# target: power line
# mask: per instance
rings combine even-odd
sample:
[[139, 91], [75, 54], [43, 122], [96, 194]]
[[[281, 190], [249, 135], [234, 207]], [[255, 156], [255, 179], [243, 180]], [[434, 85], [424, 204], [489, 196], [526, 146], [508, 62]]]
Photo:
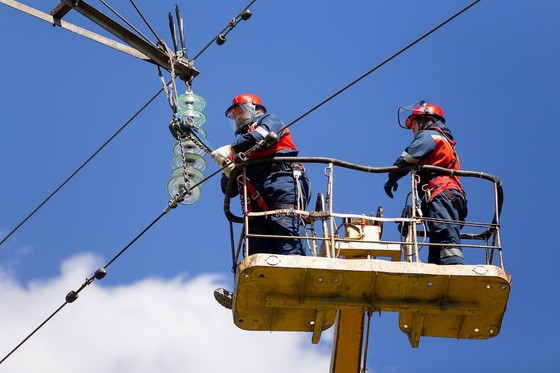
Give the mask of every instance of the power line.
[[[115, 261], [145, 233], [161, 219], [166, 214], [172, 209], [176, 207], [178, 202], [180, 202], [187, 192], [184, 190], [170, 200], [165, 210], [161, 213], [135, 237], [117, 254], [104, 266], [95, 271], [94, 275], [86, 280], [77, 291], [72, 291], [67, 294], [65, 303], [64, 303], [46, 319], [0, 361], [0, 365], [21, 346], [64, 307], [69, 303], [73, 302], [78, 298], [78, 294], [96, 279], [102, 279], [106, 274], [106, 268]], [[482, 0], [477, 0], [472, 3], [423, 35], [394, 54], [332, 95], [300, 116], [283, 128], [287, 128], [317, 109], [332, 99], [399, 55], [463, 13]], [[193, 188], [201, 184], [215, 175], [222, 169], [226, 167], [226, 165], [192, 186]], [[151, 99], [153, 100], [163, 89], [163, 88]], [[0, 244], [5, 241], [6, 237]]]
[[158, 41], [158, 43], [162, 43], [162, 41], [156, 33], [142, 13], [133, 0], [129, 0], [139, 15], [145, 23], [154, 36]]
[[[17, 225], [0, 241], [0, 246], [20, 228], [24, 224], [40, 209], [83, 168], [111, 141], [144, 109], [165, 89], [162, 88], [139, 110], [118, 130], [101, 146], [65, 180], [48, 196], [33, 210]], [[132, 0], [130, 0], [132, 4], [154, 34], [158, 40], [162, 40], [155, 33]], [[121, 18], [126, 23], [131, 26], [129, 22], [119, 15], [102, 0], [100, 1]], [[141, 35], [141, 36], [153, 45], [150, 41], [135, 28], [133, 29]], [[252, 0], [250, 4], [246, 6], [244, 10], [248, 9], [256, 0]], [[197, 58], [209, 46], [207, 45], [202, 51], [198, 53]], [[226, 29], [232, 26], [227, 26], [222, 32]], [[215, 37], [212, 41], [216, 39]]]
[[0, 361], [1, 364], [18, 349], [59, 312], [68, 304], [74, 302], [78, 298], [78, 294], [87, 286], [91, 284], [96, 279], [102, 279], [106, 274], [106, 268], [113, 262], [129, 247], [166, 214], [168, 210], [163, 212], [155, 219], [140, 233], [121, 251], [103, 267], [97, 270], [94, 275], [86, 280], [77, 291], [71, 291], [67, 294], [65, 302], [60, 306], [26, 337]]
[[0, 246], [14, 233], [25, 223], [44, 205], [63, 187], [103, 149], [111, 141], [138, 115], [164, 90], [162, 88], [145, 104], [101, 146], [84, 162], [65, 180], [46, 198], [13, 229], [0, 241]]
[[153, 47], [157, 48], [157, 46], [148, 38], [134, 26], [121, 15], [113, 8], [103, 0], [99, 1], [104, 5], [114, 14], [118, 17], [126, 24], [131, 28], [141, 37], [147, 42], [153, 46]]
[[366, 77], [378, 69], [404, 52], [419, 42], [445, 25], [481, 1], [482, 0], [476, 0], [458, 12], [424, 34], [379, 64], [339, 90], [303, 114], [301, 115], [284, 127], [285, 128], [289, 127], [317, 109], [346, 90]]
[[43, 326], [62, 309], [67, 303], [67, 302], [61, 306], [47, 318], [34, 330], [13, 349], [1, 360], [0, 359], [0, 364], [1, 364], [18, 349], [29, 339]]
[[[197, 59], [214, 41], [220, 40], [220, 42], [222, 45], [225, 41], [225, 36], [223, 33], [227, 30], [226, 34], [234, 28], [237, 24], [240, 18], [245, 20], [248, 19], [245, 13], [248, 9], [256, 0], [252, 0], [240, 13], [237, 17], [231, 20], [226, 27], [225, 27], [210, 41], [208, 43], [200, 52], [198, 52], [192, 60], [193, 61]], [[224, 39], [218, 39], [221, 35]], [[250, 12], [247, 16], [250, 17]]]
[[[60, 306], [37, 327], [15, 347], [0, 361], [0, 365], [18, 349], [59, 312], [68, 304], [73, 302], [77, 299], [80, 292], [96, 280], [101, 280], [107, 273], [107, 268], [114, 262], [130, 247], [165, 215], [172, 209], [175, 208], [188, 192], [184, 190], [182, 193], [177, 195], [169, 201], [165, 209], [154, 219], [139, 233], [120, 251], [102, 267], [96, 270], [93, 276], [87, 278], [83, 284], [76, 291], [72, 290], [66, 296], [66, 301]], [[192, 185], [191, 189], [195, 188], [218, 173], [220, 170], [219, 168], [207, 177]]]

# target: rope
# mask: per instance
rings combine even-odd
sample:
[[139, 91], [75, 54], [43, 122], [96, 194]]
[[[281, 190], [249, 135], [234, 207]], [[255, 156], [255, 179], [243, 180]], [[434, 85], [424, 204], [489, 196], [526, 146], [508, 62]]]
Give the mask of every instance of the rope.
[[168, 103], [174, 113], [176, 112], [177, 104], [177, 103], [173, 101], [173, 97], [172, 93], [169, 89], [168, 85], [175, 85], [173, 81], [166, 83], [165, 79], [162, 73], [161, 68], [160, 66], [157, 66], [158, 71], [158, 75], [160, 79], [162, 86], [162, 90], [165, 91], [166, 96], [168, 100]]
[[[170, 81], [171, 91], [165, 90], [168, 97], [169, 102], [174, 113], [176, 112], [178, 105], [178, 97], [177, 88], [175, 82], [176, 75], [175, 72], [175, 68], [176, 56], [168, 47], [166, 43], [162, 41], [161, 45], [163, 48], [169, 59], [170, 69]], [[162, 77], [160, 67], [158, 66], [159, 75]]]

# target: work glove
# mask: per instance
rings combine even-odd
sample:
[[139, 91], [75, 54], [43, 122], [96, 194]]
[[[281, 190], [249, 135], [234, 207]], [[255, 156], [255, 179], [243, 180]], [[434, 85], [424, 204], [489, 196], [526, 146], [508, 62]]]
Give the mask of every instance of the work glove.
[[386, 194], [391, 198], [393, 198], [393, 194], [392, 191], [396, 191], [398, 187], [398, 183], [389, 179], [387, 179], [383, 186]]
[[231, 173], [235, 166], [234, 162], [232, 162], [228, 161], [228, 165], [221, 171], [224, 173], [227, 178], [229, 178]]
[[236, 154], [231, 145], [227, 145], [223, 146], [215, 150], [210, 154], [213, 160], [220, 166], [224, 166], [231, 159], [229, 158]]

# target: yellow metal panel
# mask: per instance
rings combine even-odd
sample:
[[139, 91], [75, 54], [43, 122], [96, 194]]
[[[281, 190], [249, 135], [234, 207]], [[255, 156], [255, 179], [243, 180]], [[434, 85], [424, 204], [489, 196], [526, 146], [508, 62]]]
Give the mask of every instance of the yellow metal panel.
[[[414, 320], [416, 316], [413, 312], [401, 312], [399, 318], [399, 328], [410, 336], [415, 332], [425, 336], [474, 339], [485, 339], [493, 337], [499, 333], [510, 290], [510, 281], [509, 276], [499, 277], [490, 277], [486, 275], [479, 277], [469, 276], [455, 277], [449, 276], [449, 283], [445, 298], [466, 304], [471, 304], [476, 307], [473, 311], [455, 314], [448, 312], [434, 313], [426, 315], [420, 330], [413, 331]], [[485, 271], [487, 266], [478, 266], [474, 268], [479, 271]], [[411, 339], [411, 346], [417, 347], [418, 343]]]
[[420, 335], [430, 336], [479, 339], [493, 337], [499, 333], [509, 294], [511, 278], [506, 272], [495, 266], [488, 265], [440, 266], [432, 264], [401, 262], [372, 259], [345, 259], [257, 254], [246, 258], [240, 263], [236, 276], [236, 288], [234, 296], [234, 321], [238, 327], [248, 330], [295, 331], [314, 331], [314, 340], [318, 339], [319, 332], [333, 325], [337, 310], [345, 309], [387, 311], [400, 312], [399, 328], [410, 336], [413, 347], [417, 346]]
[[[324, 330], [333, 325], [337, 310], [329, 306], [323, 307], [319, 305], [299, 307], [276, 307], [269, 304], [270, 298], [277, 294], [281, 300], [288, 296], [294, 298], [296, 304], [304, 297], [306, 288], [312, 288], [307, 277], [307, 272], [300, 260], [310, 258], [291, 256], [278, 256], [262, 254], [257, 254], [246, 258], [240, 265], [236, 280], [237, 284], [234, 295], [234, 321], [238, 327], [247, 330], [294, 331], [305, 331]], [[289, 258], [299, 263], [294, 266], [284, 267]], [[318, 321], [322, 325], [315, 325]]]

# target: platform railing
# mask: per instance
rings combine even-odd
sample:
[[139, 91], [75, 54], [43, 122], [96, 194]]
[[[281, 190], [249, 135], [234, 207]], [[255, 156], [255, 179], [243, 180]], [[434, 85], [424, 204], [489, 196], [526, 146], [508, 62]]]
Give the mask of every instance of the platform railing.
[[[399, 169], [395, 166], [381, 167], [366, 166], [331, 158], [319, 157], [275, 157], [271, 158], [251, 159], [236, 166], [231, 173], [225, 192], [224, 212], [230, 223], [233, 267], [239, 263], [241, 250], [247, 257], [250, 238], [289, 239], [301, 239], [307, 242], [311, 256], [340, 257], [340, 250], [336, 249], [347, 243], [357, 242], [356, 238], [348, 237], [348, 232], [342, 233], [342, 229], [347, 230], [349, 221], [360, 220], [365, 224], [379, 226], [379, 236], [374, 239], [361, 238], [358, 242], [375, 245], [400, 245], [402, 253], [401, 260], [408, 261], [419, 261], [419, 251], [421, 247], [450, 246], [455, 245], [431, 243], [427, 242], [429, 235], [425, 224], [430, 220], [444, 221], [421, 216], [416, 186], [417, 174], [424, 171], [430, 171], [445, 175], [487, 180], [493, 184], [493, 205], [489, 211], [493, 211], [493, 217], [486, 222], [461, 221], [463, 227], [467, 227], [475, 233], [461, 233], [461, 244], [455, 246], [459, 247], [485, 250], [485, 264], [492, 264], [496, 251], [499, 258], [499, 266], [504, 269], [502, 250], [500, 236], [500, 217], [503, 201], [503, 191], [501, 181], [495, 176], [483, 172], [462, 170], [451, 170], [439, 167], [419, 165], [401, 169], [410, 171], [410, 205], [407, 213], [400, 217], [384, 217], [382, 209], [378, 209], [376, 216], [361, 214], [338, 213], [333, 210], [333, 192], [335, 181], [335, 166], [368, 174], [384, 174]], [[241, 217], [235, 214], [230, 209], [232, 196], [238, 191], [238, 176], [243, 175], [247, 167], [258, 164], [293, 162], [304, 164], [307, 169], [313, 164], [323, 164], [327, 181], [325, 197], [320, 192], [314, 210], [297, 210], [293, 208], [255, 212], [248, 211], [247, 204], [243, 198]], [[258, 235], [249, 232], [249, 219], [268, 216], [277, 214], [298, 214], [303, 220], [310, 235], [301, 236]], [[401, 236], [399, 240], [381, 240], [382, 225], [389, 222], [401, 225]], [[233, 241], [233, 223], [242, 224], [241, 234], [236, 246]], [[320, 225], [321, 234], [317, 234], [316, 222]], [[312, 185], [318, 185], [317, 180], [311, 180]], [[242, 184], [246, 194], [246, 185]], [[312, 200], [309, 206], [313, 206]]]

